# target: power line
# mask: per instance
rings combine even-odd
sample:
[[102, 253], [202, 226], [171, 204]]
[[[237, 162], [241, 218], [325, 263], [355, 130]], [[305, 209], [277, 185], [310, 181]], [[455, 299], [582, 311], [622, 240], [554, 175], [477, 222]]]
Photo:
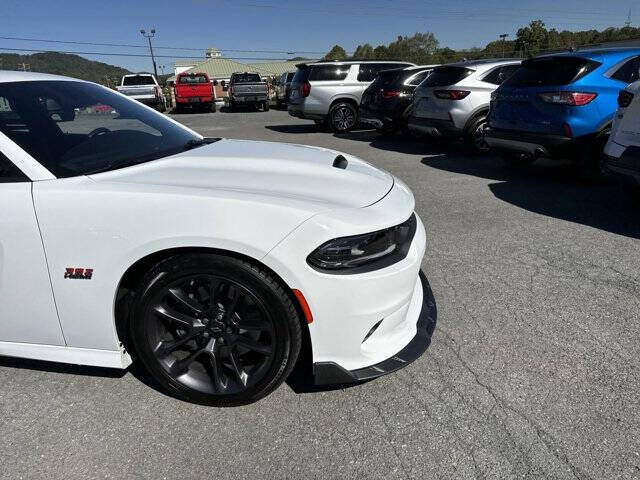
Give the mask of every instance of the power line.
[[[1, 40], [23, 41], [64, 44], [117, 47], [136, 48], [148, 49], [148, 47], [143, 45], [130, 44], [108, 43], [77, 41], [68, 41], [48, 39], [31, 38], [4, 36], [0, 36]], [[215, 47], [220, 51], [242, 53], [272, 53], [293, 54], [297, 53], [302, 54], [323, 54], [326, 52], [289, 50], [252, 50], [228, 49]], [[155, 46], [156, 49], [190, 51], [205, 51], [205, 48], [181, 47]]]
[[[141, 57], [148, 58], [149, 54], [120, 53], [100, 52], [70, 51], [39, 49], [8, 48], [0, 46], [0, 51], [32, 52], [39, 53], [58, 53], [82, 55], [114, 56], [127, 57]], [[258, 61], [262, 60], [281, 61], [290, 61], [286, 58], [274, 58], [252, 57], [225, 57], [223, 58], [234, 60], [247, 60]], [[203, 61], [208, 60], [201, 56], [190, 56], [186, 57], [182, 56], [160, 55], [154, 55], [159, 58], [182, 59], [195, 59]]]

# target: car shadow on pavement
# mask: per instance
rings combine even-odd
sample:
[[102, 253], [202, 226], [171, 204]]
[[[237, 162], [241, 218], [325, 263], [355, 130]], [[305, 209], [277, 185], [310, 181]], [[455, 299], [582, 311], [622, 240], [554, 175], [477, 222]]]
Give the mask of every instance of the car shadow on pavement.
[[303, 124], [281, 125], [268, 125], [264, 128], [280, 133], [293, 134], [304, 134], [317, 133], [322, 131], [313, 123], [308, 124]]
[[390, 135], [383, 135], [373, 130], [362, 130], [339, 134], [333, 134], [337, 138], [342, 138], [369, 143], [370, 146], [381, 150], [411, 155], [440, 154], [452, 147], [456, 148], [460, 142], [454, 141], [449, 142], [416, 138], [409, 138], [400, 134]]
[[95, 367], [79, 365], [18, 358], [14, 357], [0, 357], [0, 367], [32, 370], [46, 372], [67, 374], [85, 376], [113, 378], [121, 378], [127, 374], [127, 370], [116, 369], [101, 367]]
[[421, 161], [425, 165], [437, 169], [499, 181], [488, 186], [496, 198], [531, 212], [576, 223], [632, 238], [640, 238], [640, 198], [610, 179], [590, 176], [581, 171], [577, 166], [569, 164], [554, 164], [550, 161], [541, 160], [528, 167], [515, 169], [506, 167], [501, 160], [493, 157], [468, 158], [447, 155], [435, 157], [426, 157]]

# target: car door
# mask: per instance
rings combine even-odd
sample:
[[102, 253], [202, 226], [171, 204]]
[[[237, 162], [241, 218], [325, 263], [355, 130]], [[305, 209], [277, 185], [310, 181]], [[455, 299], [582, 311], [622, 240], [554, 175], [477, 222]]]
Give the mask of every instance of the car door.
[[[56, 309], [44, 250], [32, 199], [32, 182], [0, 151], [0, 342], [12, 342], [53, 345], [61, 345], [65, 344]], [[3, 142], [9, 141], [4, 135], [0, 135], [0, 149]]]

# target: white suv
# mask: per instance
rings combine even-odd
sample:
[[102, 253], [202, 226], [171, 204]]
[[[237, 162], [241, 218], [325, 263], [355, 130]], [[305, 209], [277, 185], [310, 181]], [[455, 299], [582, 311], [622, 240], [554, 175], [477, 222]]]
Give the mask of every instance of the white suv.
[[602, 164], [603, 170], [607, 173], [627, 178], [637, 185], [640, 181], [640, 103], [638, 99], [640, 91], [640, 81], [635, 81], [619, 92], [618, 99], [618, 109], [614, 117], [611, 134], [604, 150], [605, 155]]
[[320, 62], [299, 64], [291, 85], [288, 103], [289, 114], [295, 117], [313, 120], [322, 127], [326, 124], [336, 133], [346, 132], [353, 128], [357, 123], [358, 110], [363, 92], [381, 71], [412, 66], [412, 63], [395, 61], [324, 61]]
[[408, 124], [410, 130], [416, 133], [425, 134], [437, 137], [444, 135], [462, 137], [469, 148], [476, 153], [483, 153], [490, 150], [484, 139], [484, 130], [490, 102], [491, 93], [520, 67], [521, 60], [478, 60], [439, 66], [417, 87], [414, 93], [413, 109]]

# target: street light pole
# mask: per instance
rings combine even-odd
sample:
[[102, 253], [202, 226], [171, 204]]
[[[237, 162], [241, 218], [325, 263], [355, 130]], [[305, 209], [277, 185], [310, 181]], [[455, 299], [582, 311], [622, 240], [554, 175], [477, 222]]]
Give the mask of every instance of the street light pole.
[[154, 73], [157, 80], [158, 77], [156, 63], [153, 51], [151, 40], [155, 35], [155, 30], [153, 27], [148, 35], [145, 30], [141, 28], [140, 32], [143, 36], [144, 37], [148, 39], [150, 51], [151, 56], [153, 65]]
[[505, 33], [505, 34], [498, 35], [500, 36], [498, 37], [502, 39], [502, 56], [504, 59], [505, 55], [505, 42], [506, 38], [510, 35]]

